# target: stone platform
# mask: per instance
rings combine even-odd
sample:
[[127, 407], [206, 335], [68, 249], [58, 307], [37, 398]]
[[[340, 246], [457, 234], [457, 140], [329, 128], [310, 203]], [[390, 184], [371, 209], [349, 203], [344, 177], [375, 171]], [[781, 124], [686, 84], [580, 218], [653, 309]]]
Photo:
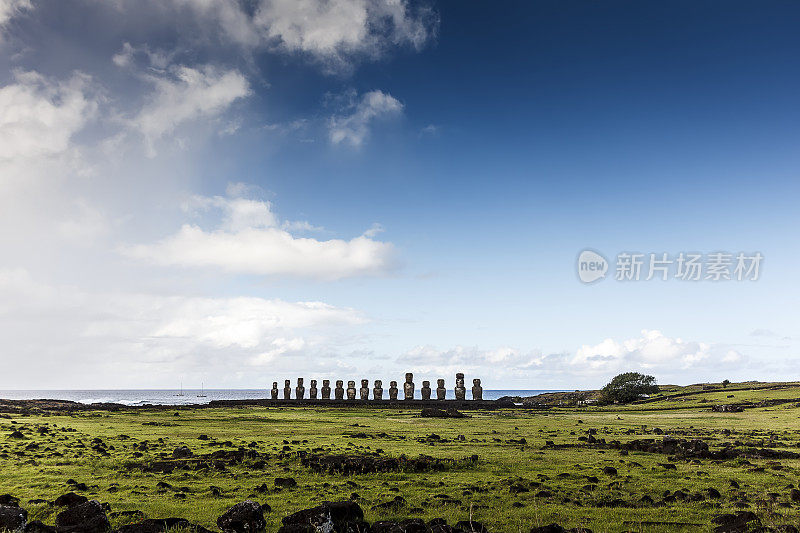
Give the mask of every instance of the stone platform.
[[209, 407], [241, 407], [250, 406], [273, 407], [353, 408], [388, 409], [420, 409], [428, 407], [442, 409], [454, 408], [458, 410], [491, 410], [501, 408], [509, 408], [518, 407], [513, 402], [493, 400], [424, 400], [420, 399], [408, 400], [377, 400], [373, 399], [365, 400], [356, 399], [352, 400], [344, 399], [339, 400], [333, 399], [268, 399], [229, 400], [214, 400], [205, 405]]

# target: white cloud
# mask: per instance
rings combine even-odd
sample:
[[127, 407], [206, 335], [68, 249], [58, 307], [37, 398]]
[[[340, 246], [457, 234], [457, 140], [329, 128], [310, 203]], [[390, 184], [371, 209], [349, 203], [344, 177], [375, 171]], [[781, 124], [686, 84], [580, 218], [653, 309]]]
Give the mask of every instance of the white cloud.
[[409, 45], [419, 50], [435, 33], [438, 22], [429, 9], [412, 10], [406, 0], [262, 0], [254, 18], [256, 27], [267, 39], [275, 41], [286, 51], [307, 53], [329, 63], [342, 64], [355, 54], [377, 56], [389, 45]]
[[441, 128], [434, 124], [430, 124], [420, 129], [419, 134], [418, 134], [420, 138], [425, 137], [435, 137], [439, 136]]
[[[171, 0], [174, 5], [191, 10], [197, 15], [218, 25], [223, 35], [232, 41], [240, 45], [253, 46], [258, 45], [260, 38], [251, 18], [242, 8], [241, 3], [237, 0]], [[164, 0], [155, 0], [162, 4]], [[134, 5], [139, 4], [137, 0]]]
[[63, 153], [69, 148], [72, 137], [83, 128], [94, 116], [98, 106], [98, 99], [90, 94], [90, 77], [77, 72], [64, 82], [53, 81], [35, 72], [16, 72], [15, 83], [0, 87], [0, 161], [37, 158]]
[[[174, 386], [170, 381], [185, 373], [207, 375], [219, 383], [232, 379], [240, 372], [260, 372], [259, 366], [268, 364], [270, 371], [285, 371], [306, 366], [317, 358], [328, 358], [337, 353], [339, 333], [367, 322], [359, 311], [318, 302], [297, 302], [251, 297], [227, 297], [167, 296], [138, 293], [93, 293], [66, 286], [52, 286], [36, 282], [25, 269], [0, 270], [0, 335], [4, 340], [4, 350], [15, 355], [4, 363], [0, 388], [63, 386], [66, 382], [75, 387], [144, 386], [151, 384]], [[244, 381], [252, 386], [262, 380], [251, 376]], [[42, 367], [59, 368], [59, 372], [41, 373]], [[100, 376], [113, 382], [99, 382]]]
[[78, 200], [75, 206], [76, 213], [69, 217], [64, 219], [57, 223], [56, 227], [59, 234], [69, 240], [85, 244], [90, 242], [99, 237], [108, 233], [110, 229], [108, 221], [103, 213], [97, 208], [91, 205], [86, 200]]
[[543, 354], [537, 350], [527, 352], [511, 347], [501, 347], [493, 349], [485, 349], [460, 345], [446, 350], [441, 350], [429, 345], [415, 347], [399, 356], [397, 362], [403, 365], [412, 366], [422, 375], [432, 376], [451, 376], [458, 372], [464, 372], [470, 380], [476, 377], [484, 380], [484, 385], [491, 383], [508, 385], [523, 382], [530, 382], [534, 379], [541, 381], [545, 375], [550, 378], [555, 374], [562, 378], [571, 371], [564, 367], [567, 358], [567, 354]]
[[10, 20], [22, 12], [34, 8], [30, 0], [0, 0], [0, 43], [3, 39], [3, 30]]
[[464, 372], [472, 376], [484, 378], [487, 383], [526, 383], [523, 388], [555, 386], [562, 387], [569, 382], [574, 387], [599, 387], [615, 374], [630, 371], [640, 371], [655, 375], [661, 381], [678, 378], [685, 382], [686, 371], [701, 372], [707, 377], [716, 375], [723, 364], [726, 372], [734, 372], [748, 361], [743, 354], [712, 343], [688, 341], [664, 336], [661, 332], [644, 330], [641, 337], [620, 341], [609, 338], [596, 345], [583, 345], [574, 354], [564, 353], [543, 354], [539, 349], [527, 352], [511, 347], [488, 349], [459, 346], [446, 350], [441, 350], [431, 346], [418, 346], [400, 355], [396, 362], [413, 366], [425, 375], [450, 375], [456, 372]]
[[[195, 68], [184, 66], [173, 66], [158, 74], [150, 74], [146, 77], [154, 86], [154, 91], [150, 96], [148, 102], [130, 122], [131, 126], [143, 134], [148, 155], [152, 157], [156, 154], [154, 143], [166, 135], [172, 133], [182, 124], [201, 118], [208, 118], [220, 115], [236, 101], [250, 95], [250, 88], [245, 76], [235, 69], [223, 70], [210, 65], [203, 65]], [[128, 59], [118, 59], [118, 64], [128, 65]]]
[[749, 333], [750, 336], [763, 337], [778, 337], [778, 335], [773, 331], [769, 329], [761, 328], [757, 328]]
[[[289, 232], [324, 232], [325, 228], [321, 226], [316, 226], [307, 221], [285, 221], [281, 224], [281, 228]], [[372, 236], [365, 233], [365, 236]]]
[[442, 351], [430, 346], [426, 345], [416, 347], [401, 355], [400, 359], [405, 362], [440, 370], [453, 369], [464, 367], [473, 369], [488, 365], [509, 364], [514, 367], [523, 366], [528, 366], [528, 360], [519, 350], [508, 347], [503, 347], [492, 350], [484, 350], [472, 347], [457, 346], [451, 349]]
[[[289, 302], [248, 297], [230, 298], [192, 298], [157, 299], [157, 304], [162, 310], [162, 322], [149, 333], [154, 338], [182, 338], [208, 344], [216, 348], [227, 348], [231, 347], [254, 348], [264, 345], [264, 340], [276, 334], [324, 325], [361, 324], [364, 320], [354, 310], [337, 308], [320, 302]], [[276, 341], [272, 340], [270, 344], [274, 345]]]
[[254, 356], [250, 359], [250, 363], [254, 365], [267, 365], [274, 364], [278, 358], [286, 355], [301, 356], [304, 350], [309, 347], [309, 342], [304, 338], [299, 337], [289, 338], [281, 338], [274, 339], [268, 349]]
[[356, 147], [361, 146], [369, 134], [370, 127], [374, 121], [381, 119], [399, 115], [403, 109], [403, 104], [392, 96], [379, 90], [364, 93], [359, 101], [351, 107], [346, 114], [332, 117], [329, 122], [329, 139], [334, 144], [346, 143]]
[[124, 68], [133, 67], [137, 64], [137, 59], [143, 59], [145, 64], [150, 68], [160, 71], [167, 70], [172, 62], [177, 50], [170, 52], [166, 52], [162, 50], [152, 50], [145, 44], [137, 47], [133, 46], [128, 42], [124, 42], [121, 50], [112, 56], [112, 61], [117, 67]]
[[594, 370], [610, 370], [634, 368], [639, 369], [663, 369], [672, 370], [677, 368], [686, 369], [700, 364], [712, 357], [712, 345], [708, 343], [689, 341], [664, 336], [659, 330], [643, 330], [641, 337], [620, 341], [616, 341], [609, 338], [594, 346], [584, 345], [578, 350], [571, 363]]
[[[438, 17], [426, 2], [412, 2], [408, 0], [254, 0], [250, 2], [230, 0], [117, 0], [120, 11], [149, 9], [154, 20], [193, 29], [187, 36], [194, 46], [211, 45], [218, 48], [221, 43], [233, 44], [249, 51], [266, 48], [283, 53], [305, 55], [321, 65], [329, 73], [351, 70], [354, 63], [363, 58], [374, 59], [381, 57], [392, 47], [408, 47], [418, 51], [435, 38], [439, 22]], [[124, 56], [120, 55], [117, 60], [124, 61]]]
[[366, 237], [372, 238], [385, 231], [385, 229], [380, 223], [375, 223], [366, 231], [362, 234]]
[[724, 363], [737, 363], [741, 362], [744, 358], [742, 354], [735, 350], [729, 350], [721, 360]]
[[389, 243], [377, 241], [365, 235], [348, 240], [337, 239], [321, 240], [294, 236], [274, 214], [270, 202], [229, 196], [194, 197], [183, 206], [187, 210], [217, 208], [222, 214], [216, 228], [208, 231], [195, 224], [184, 224], [177, 233], [156, 243], [123, 247], [123, 253], [131, 257], [166, 266], [199, 267], [211, 267], [234, 273], [303, 277], [330, 280], [352, 277], [384, 274], [394, 267], [394, 247]]
[[[222, 212], [221, 229], [234, 233], [251, 228], [260, 229], [278, 226], [278, 219], [272, 211], [272, 204], [267, 201], [245, 198], [235, 194], [227, 197], [218, 196], [208, 197], [194, 195], [181, 206], [186, 213], [193, 213], [199, 210], [203, 211], [211, 209], [217, 209]], [[236, 191], [239, 186], [229, 186], [228, 191]]]

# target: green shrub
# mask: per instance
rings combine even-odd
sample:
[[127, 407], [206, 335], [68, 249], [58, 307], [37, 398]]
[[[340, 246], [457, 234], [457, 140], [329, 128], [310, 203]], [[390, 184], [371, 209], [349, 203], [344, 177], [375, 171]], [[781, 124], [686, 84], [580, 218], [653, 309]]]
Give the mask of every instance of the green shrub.
[[644, 395], [652, 395], [659, 392], [655, 377], [634, 372], [628, 372], [615, 376], [601, 391], [601, 403], [628, 403], [639, 399]]

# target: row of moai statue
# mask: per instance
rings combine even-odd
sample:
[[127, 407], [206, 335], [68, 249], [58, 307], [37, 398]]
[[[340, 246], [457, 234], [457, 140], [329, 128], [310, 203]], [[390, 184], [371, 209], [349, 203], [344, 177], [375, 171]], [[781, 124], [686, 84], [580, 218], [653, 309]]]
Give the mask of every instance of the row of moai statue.
[[[336, 400], [354, 399], [369, 400], [369, 380], [362, 379], [360, 388], [356, 390], [356, 381], [347, 381], [347, 388], [345, 389], [343, 380], [337, 380], [333, 391], [330, 386], [330, 380], [322, 380], [321, 392], [317, 386], [317, 380], [310, 380], [309, 399], [316, 400], [320, 391], [322, 400], [330, 400], [332, 391]], [[406, 373], [403, 388], [404, 400], [413, 400], [415, 393], [415, 385], [413, 381], [413, 373]], [[455, 400], [466, 400], [466, 387], [463, 373], [456, 373]], [[472, 400], [483, 400], [483, 392], [480, 379], [473, 379], [472, 394]], [[294, 399], [304, 399], [306, 391], [303, 378], [297, 378], [297, 385], [294, 391]], [[372, 394], [373, 400], [382, 400], [384, 391], [381, 380], [375, 380]], [[445, 400], [446, 396], [445, 379], [437, 379], [436, 400]], [[433, 392], [428, 381], [423, 381], [420, 391], [422, 400], [430, 400]], [[399, 392], [397, 381], [391, 381], [388, 391], [389, 400], [397, 400]], [[285, 380], [283, 391], [283, 399], [288, 400], [292, 398], [291, 380]], [[279, 399], [278, 382], [273, 382], [271, 392], [271, 398], [275, 400]]]

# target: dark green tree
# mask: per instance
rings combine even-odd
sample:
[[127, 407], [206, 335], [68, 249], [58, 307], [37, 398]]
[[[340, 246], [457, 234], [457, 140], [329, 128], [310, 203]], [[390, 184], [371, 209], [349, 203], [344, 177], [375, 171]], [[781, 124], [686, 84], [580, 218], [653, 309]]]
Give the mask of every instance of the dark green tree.
[[730, 380], [726, 379], [722, 381], [723, 388], [725, 388], [730, 384]]
[[601, 401], [604, 403], [628, 403], [637, 400], [643, 395], [651, 395], [659, 392], [655, 377], [634, 372], [628, 372], [615, 376], [601, 391]]

